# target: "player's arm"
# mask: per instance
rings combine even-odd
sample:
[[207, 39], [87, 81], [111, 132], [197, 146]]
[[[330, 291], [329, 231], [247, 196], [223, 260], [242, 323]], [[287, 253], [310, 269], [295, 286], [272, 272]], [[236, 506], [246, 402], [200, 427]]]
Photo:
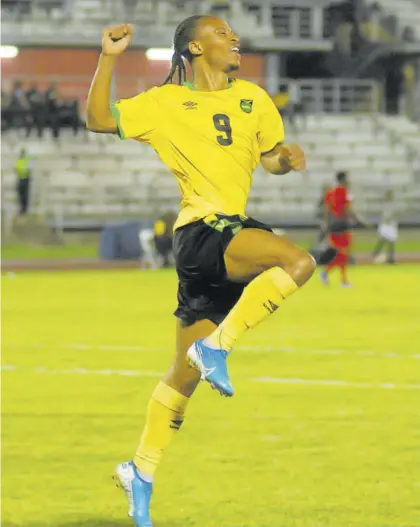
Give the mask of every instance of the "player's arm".
[[284, 128], [282, 119], [278, 110], [271, 99], [265, 91], [261, 90], [258, 103], [259, 107], [259, 118], [258, 123], [257, 138], [260, 150], [260, 161], [264, 169], [269, 172], [275, 174], [285, 174], [292, 170], [304, 170], [306, 167], [305, 156], [301, 148], [297, 145], [283, 143], [284, 139]]
[[292, 170], [301, 171], [306, 169], [306, 165], [305, 154], [299, 145], [292, 144], [288, 145], [278, 143], [272, 150], [261, 154], [261, 163], [264, 169], [270, 173], [279, 175], [288, 173]]
[[115, 27], [105, 28], [102, 35], [102, 52], [100, 56], [97, 68], [89, 90], [87, 101], [87, 116], [86, 125], [89, 130], [94, 132], [109, 133], [117, 133], [117, 122], [115, 117], [111, 114], [110, 103], [111, 87], [112, 77], [118, 55], [126, 49], [132, 38], [132, 27], [129, 23]]
[[329, 199], [328, 195], [324, 197], [323, 202], [323, 211], [322, 218], [324, 222], [325, 225], [328, 225], [329, 221], [330, 210], [329, 203]]
[[347, 211], [348, 217], [354, 221], [357, 224], [364, 227], [368, 227], [370, 226], [366, 220], [362, 218], [359, 214], [357, 214], [353, 207], [351, 203], [349, 203], [347, 207]]

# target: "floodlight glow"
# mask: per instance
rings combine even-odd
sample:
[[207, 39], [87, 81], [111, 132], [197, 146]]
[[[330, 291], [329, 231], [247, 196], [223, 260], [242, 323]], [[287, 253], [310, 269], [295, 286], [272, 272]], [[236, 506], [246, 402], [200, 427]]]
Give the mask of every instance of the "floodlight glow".
[[15, 46], [2, 45], [1, 47], [0, 45], [0, 58], [14, 58], [18, 55], [19, 51], [19, 49]]
[[146, 50], [146, 57], [148, 60], [163, 61], [169, 61], [172, 59], [173, 51], [171, 48], [150, 48]]

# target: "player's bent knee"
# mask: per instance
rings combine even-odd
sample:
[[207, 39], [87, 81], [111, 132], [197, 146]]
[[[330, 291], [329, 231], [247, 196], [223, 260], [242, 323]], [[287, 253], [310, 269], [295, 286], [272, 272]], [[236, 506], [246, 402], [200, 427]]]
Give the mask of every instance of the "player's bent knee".
[[308, 281], [313, 274], [315, 270], [316, 266], [316, 262], [314, 258], [308, 253], [304, 251], [301, 251], [290, 267], [289, 274], [299, 287]]

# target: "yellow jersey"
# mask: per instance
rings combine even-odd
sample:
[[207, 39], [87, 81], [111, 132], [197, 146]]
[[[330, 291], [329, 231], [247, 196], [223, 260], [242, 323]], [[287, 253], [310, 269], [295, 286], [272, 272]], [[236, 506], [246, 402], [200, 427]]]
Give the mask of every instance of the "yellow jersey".
[[172, 84], [155, 87], [134, 97], [112, 103], [111, 108], [117, 121], [119, 134], [122, 139], [132, 138], [152, 146], [177, 179], [182, 197], [181, 208], [174, 229], [216, 213], [244, 215], [252, 180], [252, 174], [259, 162], [261, 154], [271, 150], [284, 139], [284, 129], [281, 117], [272, 100], [262, 88], [250, 82], [242, 80], [233, 80], [227, 89], [207, 92], [195, 90], [189, 82], [181, 86]]

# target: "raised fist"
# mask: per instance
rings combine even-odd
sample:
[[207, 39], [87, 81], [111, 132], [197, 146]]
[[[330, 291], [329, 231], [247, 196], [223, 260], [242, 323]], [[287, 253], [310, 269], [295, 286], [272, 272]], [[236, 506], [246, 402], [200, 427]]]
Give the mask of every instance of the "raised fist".
[[123, 24], [118, 26], [110, 27], [103, 29], [102, 36], [102, 53], [105, 55], [118, 55], [122, 53], [127, 47], [132, 39], [133, 31], [131, 24]]

